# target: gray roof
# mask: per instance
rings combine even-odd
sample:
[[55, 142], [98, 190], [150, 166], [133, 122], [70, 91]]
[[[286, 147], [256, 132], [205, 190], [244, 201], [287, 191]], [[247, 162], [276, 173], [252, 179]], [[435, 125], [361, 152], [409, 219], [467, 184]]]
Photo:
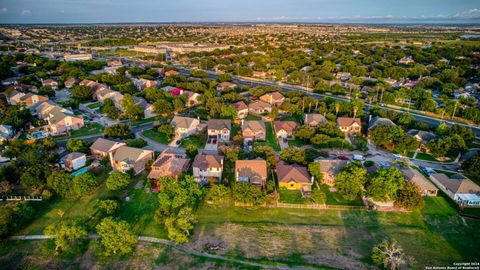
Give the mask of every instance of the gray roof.
[[417, 170], [410, 167], [406, 167], [401, 169], [402, 174], [403, 173], [406, 180], [411, 181], [417, 185], [421, 190], [438, 190], [435, 186], [418, 171]]
[[86, 154], [78, 152], [73, 152], [68, 154], [62, 158], [62, 161], [74, 160], [81, 157], [86, 156]]
[[200, 153], [201, 154], [197, 154], [195, 158], [193, 163], [193, 167], [199, 168], [201, 170], [205, 170], [209, 168], [223, 168], [223, 156]]
[[190, 128], [192, 124], [195, 120], [198, 120], [195, 118], [185, 117], [179, 116], [175, 116], [172, 120], [171, 124], [175, 127], [184, 128]]
[[319, 159], [315, 161], [320, 163], [321, 172], [324, 173], [328, 173], [332, 175], [336, 175], [340, 170], [343, 166], [347, 164], [347, 161], [343, 160], [339, 160], [335, 159], [336, 160], [328, 159]]
[[99, 151], [103, 152], [107, 152], [116, 144], [120, 143], [120, 142], [112, 140], [102, 138], [98, 138], [90, 147], [90, 149]]
[[131, 164], [135, 163], [140, 157], [143, 153], [149, 152], [153, 152], [152, 151], [143, 149], [126, 146], [122, 146], [117, 149], [117, 150], [113, 156], [114, 161], [122, 161]]
[[210, 130], [223, 130], [225, 129], [230, 130], [231, 128], [231, 120], [225, 119], [212, 119], [207, 122], [208, 128]]
[[435, 134], [434, 133], [421, 130], [412, 129], [407, 132], [408, 134], [417, 138], [423, 142], [425, 142], [425, 143], [436, 139], [440, 137]]
[[472, 181], [466, 178], [459, 174], [455, 174], [449, 177], [446, 175], [441, 173], [437, 173], [430, 176], [434, 178], [449, 190], [454, 193], [473, 194], [480, 194], [480, 187]]
[[378, 125], [391, 125], [395, 126], [397, 125], [390, 120], [391, 119], [386, 118], [382, 118], [377, 116], [372, 118], [369, 123], [369, 129], [370, 129]]

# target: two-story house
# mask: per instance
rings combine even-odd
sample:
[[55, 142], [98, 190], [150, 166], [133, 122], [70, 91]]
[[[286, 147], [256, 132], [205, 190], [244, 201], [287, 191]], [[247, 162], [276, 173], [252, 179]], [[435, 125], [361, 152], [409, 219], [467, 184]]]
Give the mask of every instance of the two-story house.
[[245, 142], [250, 141], [261, 140], [265, 140], [266, 138], [266, 129], [265, 124], [263, 120], [242, 120], [242, 135], [244, 138]]
[[361, 121], [359, 118], [343, 117], [338, 117], [336, 122], [339, 129], [347, 135], [358, 134], [362, 133], [361, 132]]
[[111, 156], [110, 155], [110, 153], [114, 153], [119, 147], [127, 145], [123, 142], [120, 142], [112, 140], [102, 138], [98, 138], [90, 147], [90, 150], [91, 154], [97, 158], [102, 158]]
[[186, 117], [178, 116], [174, 116], [170, 124], [174, 127], [175, 131], [175, 135], [179, 137], [187, 137], [197, 132], [197, 128], [200, 123], [199, 119], [195, 118]]
[[220, 142], [229, 142], [230, 140], [231, 120], [223, 119], [212, 119], [207, 122], [207, 123], [208, 142], [211, 143], [216, 144]]
[[237, 182], [247, 182], [253, 184], [258, 187], [262, 188], [265, 186], [267, 177], [267, 164], [265, 160], [259, 158], [252, 160], [235, 160], [235, 178]]
[[199, 183], [203, 183], [209, 181], [220, 182], [222, 178], [223, 166], [223, 156], [203, 153], [200, 153], [196, 155], [192, 166], [193, 168], [193, 175], [195, 180]]
[[277, 92], [270, 92], [272, 93], [267, 93], [261, 96], [260, 95], [260, 100], [268, 103], [275, 106], [279, 106], [283, 104], [285, 100], [285, 98], [281, 93]]
[[120, 146], [114, 153], [110, 153], [110, 159], [112, 168], [116, 171], [124, 172], [132, 171], [136, 175], [145, 170], [145, 164], [150, 160], [154, 160], [154, 151], [148, 150], [126, 146]]

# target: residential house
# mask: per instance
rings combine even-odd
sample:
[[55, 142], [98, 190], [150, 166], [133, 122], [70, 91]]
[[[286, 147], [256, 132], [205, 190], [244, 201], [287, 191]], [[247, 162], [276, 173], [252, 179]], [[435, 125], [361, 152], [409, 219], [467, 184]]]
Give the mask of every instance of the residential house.
[[401, 58], [398, 62], [400, 64], [409, 65], [407, 64], [413, 63], [415, 62], [413, 58], [410, 56], [405, 57]]
[[268, 103], [272, 105], [279, 106], [283, 104], [285, 100], [285, 98], [281, 93], [277, 92], [270, 92], [272, 93], [267, 93], [261, 96], [260, 99], [261, 100]]
[[260, 188], [262, 188], [265, 186], [267, 177], [267, 164], [265, 160], [259, 158], [252, 160], [235, 160], [235, 180], [238, 182], [247, 182], [252, 184]]
[[269, 113], [272, 111], [272, 107], [269, 103], [259, 100], [252, 102], [248, 105], [248, 108], [250, 113], [259, 115], [262, 114]]
[[203, 153], [196, 154], [192, 167], [193, 167], [193, 173], [194, 179], [199, 183], [203, 183], [212, 180], [216, 182], [220, 182], [221, 180], [223, 169], [223, 156]]
[[276, 171], [279, 187], [301, 191], [302, 195], [307, 196], [311, 195], [311, 187], [313, 183], [313, 179], [310, 175], [306, 167], [295, 164], [289, 164], [281, 161], [276, 164]]
[[1, 143], [6, 140], [11, 139], [14, 135], [14, 131], [12, 126], [8, 125], [0, 125], [0, 143]]
[[115, 61], [111, 61], [107, 62], [107, 66], [112, 67], [122, 66], [123, 65], [121, 61], [122, 60], [113, 60]]
[[234, 103], [232, 106], [236, 109], [237, 113], [237, 118], [240, 119], [244, 119], [248, 114], [248, 110], [249, 112], [248, 106], [242, 101], [241, 101]]
[[361, 132], [361, 121], [359, 118], [343, 117], [338, 117], [337, 120], [337, 127], [343, 132], [348, 135], [356, 134], [360, 134]]
[[6, 99], [8, 104], [12, 105], [16, 105], [21, 103], [21, 102], [20, 98], [24, 96], [25, 94], [25, 93], [17, 91], [18, 90], [14, 90], [9, 93], [5, 95]]
[[198, 127], [200, 123], [199, 119], [195, 118], [186, 117], [178, 116], [174, 116], [174, 117], [171, 122], [171, 123], [175, 130], [175, 135], [178, 136], [183, 137], [187, 137], [197, 132], [197, 127]]
[[469, 179], [459, 174], [455, 174], [448, 176], [444, 174], [440, 173], [435, 173], [430, 175], [430, 179], [444, 192], [453, 200], [457, 202], [460, 206], [465, 207], [476, 207], [480, 206], [480, 187], [475, 183]]
[[58, 89], [58, 82], [52, 79], [45, 79], [47, 80], [42, 80], [42, 85], [45, 87], [49, 87], [55, 90]]
[[377, 126], [382, 125], [396, 126], [390, 119], [386, 118], [382, 118], [377, 116], [370, 119], [369, 124], [368, 130], [369, 128], [369, 130]]
[[157, 81], [145, 79], [141, 78], [142, 79], [132, 79], [136, 87], [140, 90], [144, 90], [149, 87], [156, 87], [158, 83]]
[[261, 78], [265, 78], [266, 76], [266, 72], [260, 71], [253, 71], [253, 77]]
[[298, 128], [298, 124], [294, 121], [275, 121], [273, 126], [276, 133], [276, 135], [279, 140], [281, 139], [285, 140], [289, 137], [293, 136], [293, 132]]
[[102, 138], [98, 138], [90, 147], [90, 151], [92, 155], [98, 158], [101, 158], [108, 157], [116, 151], [119, 147], [127, 145], [125, 143], [107, 139]]
[[335, 187], [335, 178], [336, 176], [339, 172], [342, 167], [348, 163], [346, 160], [332, 159], [318, 159], [314, 161], [320, 163], [320, 164], [322, 175], [323, 173], [322, 183], [327, 185], [331, 187]]
[[431, 132], [420, 130], [412, 129], [407, 132], [407, 133], [412, 136], [419, 141], [422, 146], [426, 145], [429, 141], [434, 140], [439, 138], [439, 136]]
[[309, 126], [310, 127], [315, 128], [319, 126], [321, 124], [328, 122], [324, 115], [320, 114], [305, 114], [304, 120], [304, 124]]
[[68, 80], [64, 82], [65, 87], [69, 89], [73, 87], [76, 83], [78, 81], [74, 78], [72, 78], [68, 79]]
[[144, 117], [145, 119], [154, 117], [158, 114], [155, 113], [153, 104], [147, 104], [147, 105], [144, 109]]
[[406, 168], [401, 168], [400, 170], [403, 174], [406, 180], [411, 182], [418, 186], [419, 189], [422, 196], [437, 196], [438, 190], [438, 188], [428, 180], [425, 176], [415, 169], [414, 169], [410, 167], [404, 167]]
[[48, 128], [51, 133], [56, 134], [62, 134], [71, 130], [78, 130], [84, 126], [84, 122], [83, 117], [79, 116], [75, 116], [72, 112], [63, 108], [59, 106], [55, 106], [54, 108], [50, 110], [48, 114], [43, 120], [46, 120], [48, 123]]
[[222, 82], [218, 84], [216, 88], [218, 90], [216, 91], [221, 91], [232, 90], [236, 88], [237, 86], [236, 84], [229, 82]]
[[116, 171], [124, 172], [132, 171], [136, 175], [142, 172], [145, 168], [146, 163], [150, 160], [154, 160], [154, 153], [153, 151], [137, 148], [126, 146], [120, 146], [114, 153], [110, 153], [110, 159], [112, 168]]
[[178, 178], [180, 175], [188, 170], [190, 162], [190, 160], [185, 158], [185, 155], [180, 155], [175, 153], [171, 149], [167, 148], [167, 149], [163, 151], [153, 163], [151, 167], [151, 170], [147, 178], [150, 179], [157, 179], [160, 177], [170, 176], [176, 178]]
[[242, 137], [243, 135], [245, 141], [249, 141], [264, 140], [266, 139], [266, 129], [265, 124], [263, 120], [242, 120]]
[[29, 107], [36, 104], [42, 102], [50, 100], [48, 98], [48, 97], [43, 96], [31, 93], [28, 93], [20, 97], [20, 104], [23, 104]]
[[63, 157], [61, 160], [65, 166], [68, 170], [76, 170], [80, 168], [85, 166], [86, 164], [87, 159], [86, 158], [86, 154], [78, 152], [72, 152]]
[[197, 105], [200, 104], [199, 97], [200, 95], [197, 93], [191, 91], [185, 90], [184, 90], [182, 94], [186, 96], [186, 107], [192, 107]]
[[335, 74], [335, 78], [342, 81], [347, 81], [351, 79], [352, 77], [352, 75], [348, 72], [339, 72]]
[[212, 119], [207, 122], [207, 126], [208, 142], [211, 143], [228, 142], [230, 141], [231, 121], [232, 120], [222, 119]]

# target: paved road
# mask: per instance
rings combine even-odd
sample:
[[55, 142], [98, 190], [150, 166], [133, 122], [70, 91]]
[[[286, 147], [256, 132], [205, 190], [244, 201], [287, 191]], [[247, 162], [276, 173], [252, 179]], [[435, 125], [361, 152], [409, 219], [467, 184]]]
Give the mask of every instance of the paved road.
[[[330, 95], [322, 94], [315, 93], [307, 91], [301, 87], [293, 85], [284, 84], [280, 84], [276, 82], [262, 80], [264, 81], [249, 80], [235, 76], [233, 76], [233, 82], [240, 85], [251, 86], [251, 87], [260, 86], [274, 86], [279, 88], [287, 92], [291, 91], [300, 92], [306, 95], [314, 97], [320, 99], [325, 97], [329, 97], [341, 101], [351, 101], [348, 98]], [[431, 126], [436, 127], [442, 122], [444, 122], [449, 125], [458, 124], [472, 129], [476, 135], [477, 139], [480, 139], [480, 127], [470, 125], [451, 121], [447, 120], [443, 120], [436, 118], [419, 114], [413, 112], [409, 112], [413, 117], [419, 121]], [[190, 69], [181, 67], [179, 67], [180, 73], [187, 76], [190, 74]], [[213, 80], [217, 78], [219, 75], [211, 71], [206, 71], [208, 74], [208, 78]], [[400, 112], [404, 111], [383, 106], [382, 106], [381, 105], [382, 109], [395, 111]], [[379, 106], [378, 104], [365, 103], [367, 109], [374, 105]]]

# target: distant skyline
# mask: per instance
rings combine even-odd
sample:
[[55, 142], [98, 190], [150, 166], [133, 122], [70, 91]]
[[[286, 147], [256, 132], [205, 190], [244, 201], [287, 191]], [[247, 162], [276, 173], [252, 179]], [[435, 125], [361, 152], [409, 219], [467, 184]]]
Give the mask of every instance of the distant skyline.
[[240, 1], [226, 0], [176, 0], [172, 1], [154, 0], [0, 0], [0, 23], [102, 23], [167, 22], [273, 22], [350, 23], [480, 23], [480, 0], [325, 0], [244, 0]]

